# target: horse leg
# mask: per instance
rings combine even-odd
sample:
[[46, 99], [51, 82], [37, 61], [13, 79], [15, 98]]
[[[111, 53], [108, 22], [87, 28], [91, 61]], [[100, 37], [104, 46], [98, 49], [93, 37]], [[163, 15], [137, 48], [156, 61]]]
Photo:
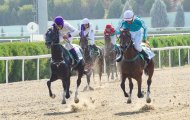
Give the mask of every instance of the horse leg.
[[111, 78], [113, 81], [114, 79], [114, 67], [111, 63], [111, 75], [112, 73]]
[[147, 95], [146, 102], [149, 103], [151, 102], [150, 93], [150, 86], [152, 82], [152, 78], [154, 70], [154, 64], [152, 60], [151, 61], [147, 67], [146, 70], [147, 68], [148, 76], [147, 84], [148, 86], [147, 91]]
[[102, 76], [103, 70], [102, 66], [99, 66], [99, 75], [100, 85], [101, 87], [101, 78]]
[[116, 63], [114, 65], [116, 76], [117, 80], [118, 78], [118, 76]]
[[54, 99], [56, 96], [55, 94], [52, 94], [51, 87], [51, 82], [55, 81], [57, 78], [54, 74], [52, 74], [50, 79], [51, 80], [47, 81], [47, 84], [49, 92], [49, 96]]
[[110, 71], [110, 67], [108, 63], [106, 63], [106, 71], [108, 79], [109, 82]]
[[65, 99], [66, 93], [66, 88], [67, 90], [66, 85], [66, 81], [62, 79], [63, 92], [63, 95], [62, 104], [66, 104], [66, 97]]
[[81, 79], [83, 75], [83, 71], [79, 70], [78, 69], [78, 74], [77, 85], [75, 93], [75, 98], [74, 99], [75, 103], [78, 103], [79, 102], [78, 95], [78, 90], [81, 83]]
[[137, 94], [138, 98], [143, 98], [144, 96], [142, 93], [141, 89], [142, 83], [142, 78], [141, 76], [138, 80], [137, 78], [138, 90], [138, 96]]
[[129, 97], [127, 103], [131, 103], [131, 101], [132, 103], [131, 98], [133, 87], [132, 79], [131, 78], [127, 78], [129, 79], [129, 86], [130, 90], [129, 93]]
[[125, 90], [125, 84], [126, 78], [123, 74], [122, 77], [121, 85], [120, 85], [123, 91], [125, 97], [128, 97], [128, 95]]
[[92, 72], [88, 72], [90, 73], [86, 74], [87, 81], [87, 85], [84, 87], [83, 91], [86, 91], [89, 87], [89, 91], [90, 89], [93, 90], [93, 89], [94, 88], [90, 87], [90, 79]]
[[66, 81], [66, 97], [65, 95], [66, 99], [70, 98], [70, 90], [69, 92], [70, 86], [70, 75], [65, 79]]

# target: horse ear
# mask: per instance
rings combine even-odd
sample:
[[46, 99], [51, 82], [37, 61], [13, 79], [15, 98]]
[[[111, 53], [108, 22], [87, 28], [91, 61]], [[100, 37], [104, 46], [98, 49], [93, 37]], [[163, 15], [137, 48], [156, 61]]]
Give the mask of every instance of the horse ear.
[[129, 32], [130, 30], [130, 28], [125, 29]]

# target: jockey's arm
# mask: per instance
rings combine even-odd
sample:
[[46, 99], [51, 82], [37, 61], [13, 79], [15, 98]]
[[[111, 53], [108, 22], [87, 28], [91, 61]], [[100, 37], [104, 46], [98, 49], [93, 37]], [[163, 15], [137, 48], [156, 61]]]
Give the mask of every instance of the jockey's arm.
[[70, 38], [78, 35], [79, 33], [79, 31], [75, 28], [69, 24], [65, 27], [71, 32], [68, 32], [67, 34], [68, 38]]
[[123, 25], [125, 21], [121, 20], [123, 21], [120, 21], [118, 26], [115, 31], [116, 35], [120, 35], [120, 30], [125, 28], [122, 28], [125, 26]]
[[147, 28], [144, 22], [144, 21], [141, 20], [141, 22], [143, 30], [143, 41], [146, 42], [147, 34]]
[[92, 29], [90, 29], [88, 37], [89, 40], [90, 38], [90, 43], [91, 45], [95, 44], [95, 39], [94, 30]]

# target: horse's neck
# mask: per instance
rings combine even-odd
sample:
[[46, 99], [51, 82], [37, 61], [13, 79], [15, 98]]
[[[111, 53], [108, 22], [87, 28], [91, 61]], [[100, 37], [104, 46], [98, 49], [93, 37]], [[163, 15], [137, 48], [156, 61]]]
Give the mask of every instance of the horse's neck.
[[135, 57], [138, 53], [133, 46], [134, 45], [130, 45], [130, 47], [126, 50], [124, 52], [124, 57], [127, 59], [131, 59]]
[[59, 61], [63, 60], [63, 50], [59, 49], [59, 52], [57, 49], [53, 48], [51, 49], [51, 53], [53, 61]]

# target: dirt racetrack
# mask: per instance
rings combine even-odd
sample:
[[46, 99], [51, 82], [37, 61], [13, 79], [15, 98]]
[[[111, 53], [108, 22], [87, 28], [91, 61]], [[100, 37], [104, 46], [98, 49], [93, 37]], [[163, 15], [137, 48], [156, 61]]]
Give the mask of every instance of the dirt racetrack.
[[[125, 98], [121, 89], [119, 80], [113, 81], [108, 82], [106, 76], [103, 76], [102, 84], [100, 87], [98, 82], [98, 78], [96, 75], [96, 83], [92, 82], [92, 86], [94, 87], [94, 91], [83, 91], [83, 89], [86, 84], [86, 78], [83, 76], [82, 81], [80, 88], [79, 96], [80, 102], [77, 104], [74, 103], [74, 96], [76, 77], [72, 77], [71, 88], [72, 93], [70, 98], [67, 101], [66, 105], [61, 105], [62, 91], [62, 86], [60, 80], [55, 81], [52, 85], [52, 90], [56, 95], [56, 99], [51, 99], [48, 94], [48, 90], [46, 84], [47, 80], [33, 81], [20, 82], [7, 84], [0, 84], [0, 120], [29, 120], [27, 119], [36, 120], [34, 119], [41, 120], [190, 120], [190, 66], [184, 66], [186, 67], [172, 68], [167, 68], [155, 71], [151, 88], [151, 94], [152, 102], [149, 104], [146, 103], [146, 95], [142, 99], [137, 98], [137, 86], [136, 81], [133, 80], [134, 86], [132, 97], [132, 104], [126, 104], [127, 98]], [[146, 82], [147, 77], [143, 75], [143, 81], [142, 90], [146, 92], [147, 87]], [[126, 88], [129, 92], [128, 82], [126, 82]]]

